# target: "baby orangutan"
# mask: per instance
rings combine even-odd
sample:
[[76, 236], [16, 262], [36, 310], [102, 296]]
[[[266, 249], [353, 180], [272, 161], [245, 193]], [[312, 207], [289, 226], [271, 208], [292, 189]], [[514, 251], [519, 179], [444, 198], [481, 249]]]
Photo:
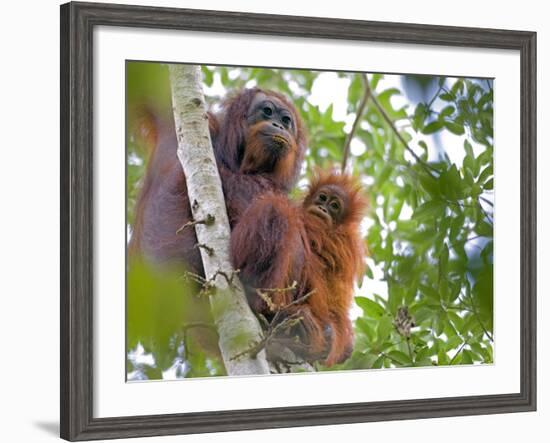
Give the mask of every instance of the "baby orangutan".
[[[297, 205], [285, 198], [271, 193], [263, 195], [243, 215], [249, 222], [247, 226], [256, 226], [254, 232], [237, 228], [233, 231], [232, 238], [233, 265], [241, 272], [240, 276], [246, 288], [249, 302], [254, 311], [269, 319], [273, 317], [272, 309], [258, 293], [257, 289], [289, 288], [296, 282], [293, 291], [270, 291], [271, 304], [279, 307], [288, 306], [285, 317], [292, 316], [301, 320], [298, 328], [294, 328], [290, 331], [298, 334], [300, 346], [292, 350], [307, 361], [322, 360], [327, 367], [342, 362], [350, 356], [353, 346], [353, 328], [348, 314], [352, 303], [354, 281], [361, 276], [364, 268], [364, 250], [359, 231], [359, 225], [366, 207], [366, 200], [357, 181], [348, 175], [321, 172], [313, 180], [301, 205]], [[263, 227], [256, 224], [255, 220], [262, 223]]]

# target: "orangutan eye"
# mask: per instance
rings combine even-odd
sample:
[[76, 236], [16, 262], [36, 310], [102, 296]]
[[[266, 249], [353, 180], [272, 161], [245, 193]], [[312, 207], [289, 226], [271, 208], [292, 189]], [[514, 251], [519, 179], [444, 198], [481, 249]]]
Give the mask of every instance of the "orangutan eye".
[[319, 200], [322, 202], [326, 202], [327, 198], [328, 197], [324, 194], [323, 193], [319, 194]]
[[288, 116], [283, 116], [281, 120], [282, 120], [283, 124], [288, 127], [291, 123], [292, 121], [290, 117]]
[[273, 113], [272, 109], [271, 108], [266, 106], [266, 107], [263, 108], [263, 111], [264, 115], [268, 116], [268, 117], [272, 115]]
[[340, 205], [336, 202], [332, 202], [330, 206], [334, 211], [334, 212], [338, 212], [340, 208]]

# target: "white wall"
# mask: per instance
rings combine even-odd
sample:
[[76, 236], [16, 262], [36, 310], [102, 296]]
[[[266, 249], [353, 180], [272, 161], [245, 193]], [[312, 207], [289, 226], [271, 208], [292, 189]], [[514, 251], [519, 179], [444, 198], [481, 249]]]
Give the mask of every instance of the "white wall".
[[[58, 259], [59, 89], [59, 13], [57, 0], [7, 2], [2, 9], [1, 39], [0, 92], [0, 193], [0, 256], [2, 307], [0, 311], [0, 398], [3, 424], [0, 429], [3, 441], [22, 441], [41, 442], [58, 438], [58, 321]], [[405, 441], [409, 442], [436, 441], [454, 442], [491, 440], [496, 441], [517, 441], [533, 435], [536, 442], [546, 438], [550, 419], [550, 390], [547, 378], [550, 361], [550, 328], [542, 316], [550, 313], [550, 304], [546, 298], [550, 283], [544, 271], [549, 264], [549, 234], [540, 228], [549, 224], [550, 202], [545, 193], [550, 185], [550, 174], [541, 172], [549, 163], [550, 136], [544, 123], [550, 120], [549, 87], [542, 76], [550, 74], [550, 14], [545, 12], [545, 2], [532, 0], [482, 2], [478, 0], [456, 0], [448, 5], [440, 1], [419, 1], [393, 0], [375, 3], [347, 0], [332, 2], [281, 0], [261, 2], [254, 0], [122, 1], [118, 3], [149, 4], [168, 6], [349, 18], [374, 20], [532, 30], [538, 32], [539, 257], [539, 411], [535, 413], [394, 422], [175, 437], [154, 438], [147, 441], [212, 442], [263, 442], [313, 440]]]

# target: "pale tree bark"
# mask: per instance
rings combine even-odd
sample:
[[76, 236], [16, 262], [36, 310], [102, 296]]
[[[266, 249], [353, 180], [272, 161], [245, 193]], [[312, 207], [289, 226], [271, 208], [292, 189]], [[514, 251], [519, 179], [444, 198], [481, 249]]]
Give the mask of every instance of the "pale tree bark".
[[263, 349], [255, 355], [245, 351], [262, 340], [262, 331], [258, 320], [249, 308], [242, 286], [231, 265], [229, 249], [230, 239], [230, 230], [221, 183], [212, 147], [208, 125], [208, 119], [202, 87], [200, 66], [180, 65], [169, 65], [173, 107], [178, 145], [177, 153], [185, 174], [193, 219], [200, 250], [207, 284], [212, 284], [210, 303], [219, 338], [219, 345], [228, 375], [269, 374], [269, 367]]

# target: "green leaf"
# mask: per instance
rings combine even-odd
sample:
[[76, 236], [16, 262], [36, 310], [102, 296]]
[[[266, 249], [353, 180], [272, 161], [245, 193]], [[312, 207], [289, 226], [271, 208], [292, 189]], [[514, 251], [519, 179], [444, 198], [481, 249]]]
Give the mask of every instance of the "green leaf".
[[372, 271], [371, 267], [367, 266], [365, 270], [365, 274], [370, 280], [374, 279], [373, 271]]
[[386, 182], [393, 170], [393, 168], [391, 165], [387, 164], [382, 169], [378, 178], [377, 182], [379, 185], [383, 185]]
[[424, 103], [420, 103], [416, 106], [415, 111], [413, 117], [413, 126], [416, 131], [420, 130], [423, 128], [425, 119], [428, 115], [428, 111], [426, 106]]
[[486, 243], [486, 244], [483, 248], [480, 255], [486, 266], [488, 266], [492, 265], [493, 249], [493, 241], [490, 241]]
[[421, 139], [418, 143], [419, 146], [423, 149], [426, 154], [428, 150], [428, 147], [426, 143], [422, 140]]
[[389, 116], [393, 119], [403, 118], [407, 116], [403, 108], [398, 110], [394, 109], [391, 103], [391, 97], [394, 95], [401, 95], [401, 91], [396, 88], [389, 88], [379, 93], [377, 97], [379, 102], [385, 110]]
[[493, 226], [485, 221], [484, 220], [480, 220], [477, 224], [475, 228], [475, 230], [479, 235], [487, 237], [492, 237], [493, 235]]
[[484, 358], [486, 354], [486, 350], [478, 343], [472, 342], [473, 343], [469, 343], [471, 350], [481, 357]]
[[435, 289], [428, 285], [420, 285], [419, 288], [422, 294], [438, 304], [439, 304], [439, 298], [440, 300], [439, 293]]
[[416, 353], [415, 358], [416, 361], [423, 360], [432, 356], [436, 354], [437, 351], [436, 351], [434, 347], [426, 347]]
[[363, 92], [363, 86], [362, 75], [355, 74], [353, 78], [348, 89], [348, 103], [353, 104], [355, 109], [355, 104], [358, 103]]
[[202, 66], [203, 80], [203, 81], [207, 86], [211, 86], [213, 82], [213, 70], [210, 69], [205, 66]]
[[446, 279], [447, 277], [447, 271], [449, 256], [449, 251], [448, 247], [444, 242], [441, 252], [439, 262], [439, 279]]
[[426, 202], [417, 208], [414, 213], [413, 219], [420, 221], [427, 220], [437, 216], [441, 215], [442, 211], [444, 208], [444, 203], [439, 200], [431, 200]]
[[429, 308], [423, 305], [414, 312], [414, 316], [416, 321], [416, 324], [419, 325], [423, 323], [423, 322], [432, 318], [434, 314], [432, 309]]
[[446, 324], [446, 320], [447, 320], [445, 312], [441, 311], [435, 316], [434, 321], [433, 327], [437, 336], [440, 336], [444, 331], [445, 326]]
[[390, 334], [394, 328], [392, 320], [389, 315], [384, 315], [386, 316], [381, 317], [378, 324], [377, 329], [377, 343], [381, 343], [389, 338]]
[[493, 166], [489, 164], [479, 175], [479, 177], [477, 183], [481, 184], [486, 182], [491, 176], [492, 179], [493, 173]]
[[447, 196], [447, 198], [453, 200], [462, 198], [464, 195], [464, 184], [461, 178], [457, 168], [455, 164], [452, 164], [448, 170], [443, 172], [439, 178], [439, 185], [443, 194]]
[[474, 155], [473, 148], [471, 144], [468, 140], [464, 140], [464, 148], [466, 152], [466, 155], [472, 157], [473, 159]]
[[373, 318], [379, 318], [385, 314], [385, 309], [381, 306], [375, 302], [365, 297], [359, 296], [355, 297], [355, 301], [358, 306], [363, 310], [368, 317]]
[[178, 333], [187, 316], [193, 316], [200, 307], [193, 303], [192, 292], [188, 286], [182, 282], [181, 274], [149, 267], [144, 264], [134, 263], [128, 273], [127, 304], [127, 324], [128, 350], [134, 348], [139, 342], [153, 353], [157, 364], [163, 366], [171, 361], [174, 356], [169, 344], [171, 337]]
[[461, 358], [462, 356], [461, 363], [464, 364], [473, 364], [473, 362], [471, 354], [468, 350], [464, 349], [461, 352]]
[[443, 349], [439, 349], [438, 354], [438, 365], [448, 365], [449, 363], [449, 358], [446, 353]]
[[[388, 282], [388, 306], [391, 313], [396, 313], [399, 306], [404, 305], [404, 297], [405, 289], [403, 286], [393, 282]], [[398, 260], [397, 273], [402, 276], [402, 280], [410, 280], [410, 270], [414, 262], [411, 260]]]
[[445, 126], [447, 130], [456, 135], [462, 135], [466, 132], [463, 126], [454, 122], [449, 121], [445, 121]]
[[374, 369], [378, 369], [382, 368], [384, 361], [385, 357], [384, 356], [380, 356], [372, 365], [373, 370]]
[[360, 317], [358, 318], [357, 318], [355, 322], [358, 329], [365, 334], [370, 342], [374, 342], [375, 340], [375, 332], [373, 328], [366, 319]]
[[463, 343], [463, 339], [460, 336], [456, 335], [449, 339], [445, 345], [446, 352], [447, 351], [449, 351], [458, 347]]
[[441, 121], [437, 120], [430, 123], [423, 128], [421, 132], [426, 135], [432, 134], [442, 129], [444, 125], [445, 124]]
[[451, 242], [451, 243], [458, 239], [459, 235], [464, 227], [465, 219], [464, 214], [460, 213], [453, 218], [450, 225], [449, 238]]
[[464, 89], [464, 84], [462, 80], [460, 79], [458, 79], [454, 84], [452, 87], [450, 92], [455, 96], [463, 93]]
[[454, 106], [450, 105], [441, 110], [440, 114], [439, 114], [441, 119], [445, 118], [443, 117], [448, 117], [452, 115], [455, 111], [455, 110]]
[[490, 331], [492, 330], [493, 316], [493, 267], [491, 265], [483, 268], [479, 274], [472, 290], [472, 296], [479, 307], [479, 312], [486, 324], [484, 326]]
[[412, 362], [410, 358], [409, 355], [406, 354], [400, 351], [391, 351], [387, 353], [387, 355], [392, 358], [391, 359], [404, 366], [409, 366], [413, 363]]
[[463, 164], [462, 164], [464, 172], [465, 171], [469, 171], [473, 179], [475, 168], [475, 161], [474, 157], [468, 154], [466, 154], [463, 160]]
[[370, 85], [372, 90], [376, 90], [377, 87], [379, 82], [383, 77], [383, 75], [381, 74], [372, 74], [371, 78], [370, 79]]
[[419, 173], [419, 180], [424, 190], [429, 193], [432, 197], [436, 197], [440, 195], [440, 190], [437, 181], [430, 175], [424, 171]]

